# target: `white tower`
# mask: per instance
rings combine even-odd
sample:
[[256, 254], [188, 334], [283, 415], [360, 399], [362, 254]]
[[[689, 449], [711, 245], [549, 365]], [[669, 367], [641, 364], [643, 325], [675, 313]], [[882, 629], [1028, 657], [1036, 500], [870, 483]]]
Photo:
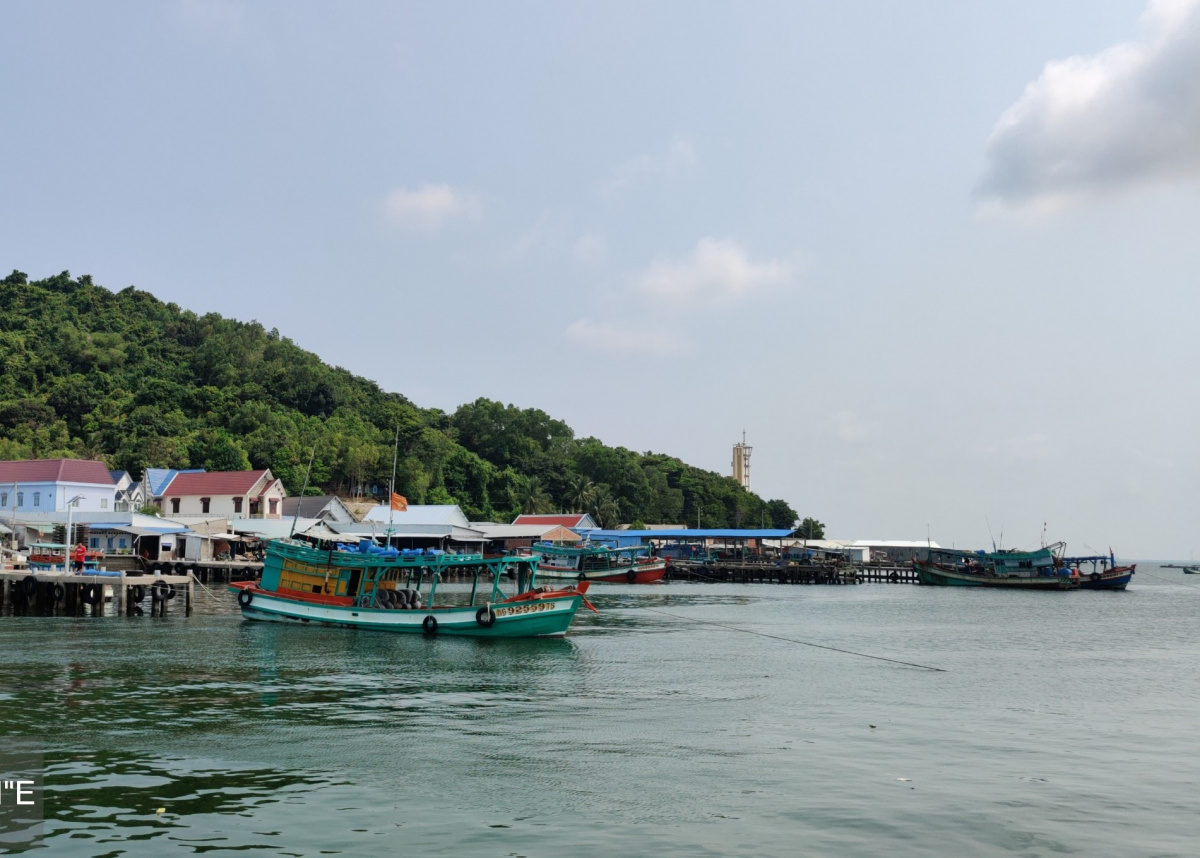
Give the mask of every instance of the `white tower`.
[[746, 442], [746, 434], [744, 430], [742, 443], [735, 444], [733, 448], [732, 475], [734, 479], [738, 481], [741, 486], [748, 491], [751, 489], [750, 460], [752, 449]]

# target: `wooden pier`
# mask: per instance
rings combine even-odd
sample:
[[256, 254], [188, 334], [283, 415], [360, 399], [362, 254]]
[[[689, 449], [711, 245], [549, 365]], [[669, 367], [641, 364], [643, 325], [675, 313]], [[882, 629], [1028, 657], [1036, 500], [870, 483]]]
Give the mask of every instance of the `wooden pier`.
[[0, 572], [0, 615], [27, 616], [31, 615], [52, 616], [104, 616], [106, 602], [111, 602], [115, 615], [142, 616], [148, 609], [151, 616], [166, 616], [173, 606], [190, 616], [193, 610], [195, 576], [190, 573], [182, 574], [75, 574], [70, 572], [18, 570], [7, 569]]
[[718, 561], [705, 563], [673, 560], [668, 566], [666, 580], [705, 581], [721, 583], [757, 583], [803, 585], [849, 585], [865, 583], [897, 583], [918, 584], [917, 575], [910, 566], [871, 564], [811, 564], [743, 561], [739, 562]]

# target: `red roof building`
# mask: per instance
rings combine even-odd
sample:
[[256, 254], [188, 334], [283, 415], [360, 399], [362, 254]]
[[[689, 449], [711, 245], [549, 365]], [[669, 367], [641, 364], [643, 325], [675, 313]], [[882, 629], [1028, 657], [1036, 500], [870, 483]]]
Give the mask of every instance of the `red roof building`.
[[554, 525], [572, 529], [597, 529], [597, 524], [588, 513], [571, 513], [569, 514], [521, 514], [513, 521], [513, 525]]
[[177, 473], [162, 490], [160, 506], [165, 516], [198, 516], [239, 518], [261, 518], [280, 519], [282, 512], [282, 500], [287, 495], [281, 482], [274, 478], [270, 469], [249, 471]]

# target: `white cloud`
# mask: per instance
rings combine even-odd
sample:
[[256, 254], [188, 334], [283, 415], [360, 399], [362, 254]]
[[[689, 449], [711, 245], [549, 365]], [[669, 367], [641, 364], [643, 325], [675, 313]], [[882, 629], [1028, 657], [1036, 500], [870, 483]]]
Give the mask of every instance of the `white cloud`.
[[603, 235], [596, 233], [586, 233], [579, 236], [573, 244], [572, 250], [577, 259], [588, 265], [599, 265], [607, 255], [607, 243]]
[[1154, 0], [1142, 18], [1139, 38], [1095, 54], [1048, 62], [1039, 78], [1028, 85], [1022, 97], [1001, 116], [986, 144], [990, 165], [978, 189], [987, 209], [1052, 210], [1103, 194], [1184, 179], [1200, 179], [1200, 0]]
[[615, 324], [581, 319], [567, 326], [565, 333], [567, 340], [574, 344], [596, 352], [620, 355], [643, 356], [669, 356], [687, 352], [687, 343], [674, 334], [648, 322]]
[[242, 6], [229, 0], [179, 0], [177, 7], [180, 17], [189, 25], [195, 29], [229, 39], [236, 38], [242, 34], [244, 21], [244, 10]]
[[691, 174], [698, 167], [700, 160], [695, 147], [687, 138], [677, 135], [663, 152], [641, 155], [621, 165], [598, 184], [597, 190], [602, 197], [612, 200], [618, 198], [636, 186], [654, 180], [683, 178]]
[[653, 300], [687, 306], [719, 306], [739, 300], [758, 290], [788, 284], [792, 275], [790, 266], [785, 262], [773, 260], [757, 263], [751, 261], [737, 241], [707, 237], [700, 240], [690, 254], [679, 260], [661, 258], [654, 261], [637, 279], [637, 289], [644, 296]]
[[471, 193], [455, 189], [445, 184], [426, 184], [414, 190], [402, 187], [389, 192], [383, 203], [383, 212], [388, 221], [401, 228], [432, 233], [444, 226], [450, 219], [478, 219], [482, 214], [482, 206], [478, 198]]

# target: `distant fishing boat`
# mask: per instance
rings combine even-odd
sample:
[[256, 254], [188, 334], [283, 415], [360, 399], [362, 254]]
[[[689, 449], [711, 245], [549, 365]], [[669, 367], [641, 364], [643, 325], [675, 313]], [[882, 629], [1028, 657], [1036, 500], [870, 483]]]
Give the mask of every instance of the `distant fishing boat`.
[[[325, 551], [295, 539], [281, 539], [268, 543], [261, 581], [233, 583], [244, 619], [313, 624], [404, 633], [441, 634], [478, 637], [523, 637], [564, 635], [582, 603], [595, 610], [586, 599], [587, 581], [566, 588], [537, 587], [537, 563], [529, 557], [486, 558], [480, 555], [454, 555], [438, 551], [382, 549], [365, 539], [356, 545], [336, 544]], [[474, 575], [469, 599], [463, 604], [438, 603], [437, 589], [442, 574], [450, 571]], [[501, 590], [501, 581], [515, 580], [516, 593], [506, 596]], [[486, 577], [481, 594], [481, 577]]]
[[920, 584], [938, 586], [975, 586], [1018, 589], [1057, 590], [1075, 589], [1081, 585], [1078, 572], [1073, 576], [1070, 568], [1063, 563], [1064, 543], [1056, 543], [1035, 551], [959, 551], [948, 549], [933, 550], [929, 561], [913, 560], [913, 566]]
[[[1077, 571], [1081, 589], [1125, 590], [1136, 570], [1136, 564], [1117, 567], [1114, 554], [1062, 559], [1064, 565]], [[1091, 564], [1090, 571], [1084, 564]]]
[[541, 557], [538, 566], [538, 575], [545, 580], [642, 584], [660, 582], [665, 574], [667, 561], [663, 558], [646, 555], [647, 548], [639, 546], [621, 548], [594, 544], [586, 544], [576, 547], [559, 546], [546, 543], [532, 545], [531, 552]]

